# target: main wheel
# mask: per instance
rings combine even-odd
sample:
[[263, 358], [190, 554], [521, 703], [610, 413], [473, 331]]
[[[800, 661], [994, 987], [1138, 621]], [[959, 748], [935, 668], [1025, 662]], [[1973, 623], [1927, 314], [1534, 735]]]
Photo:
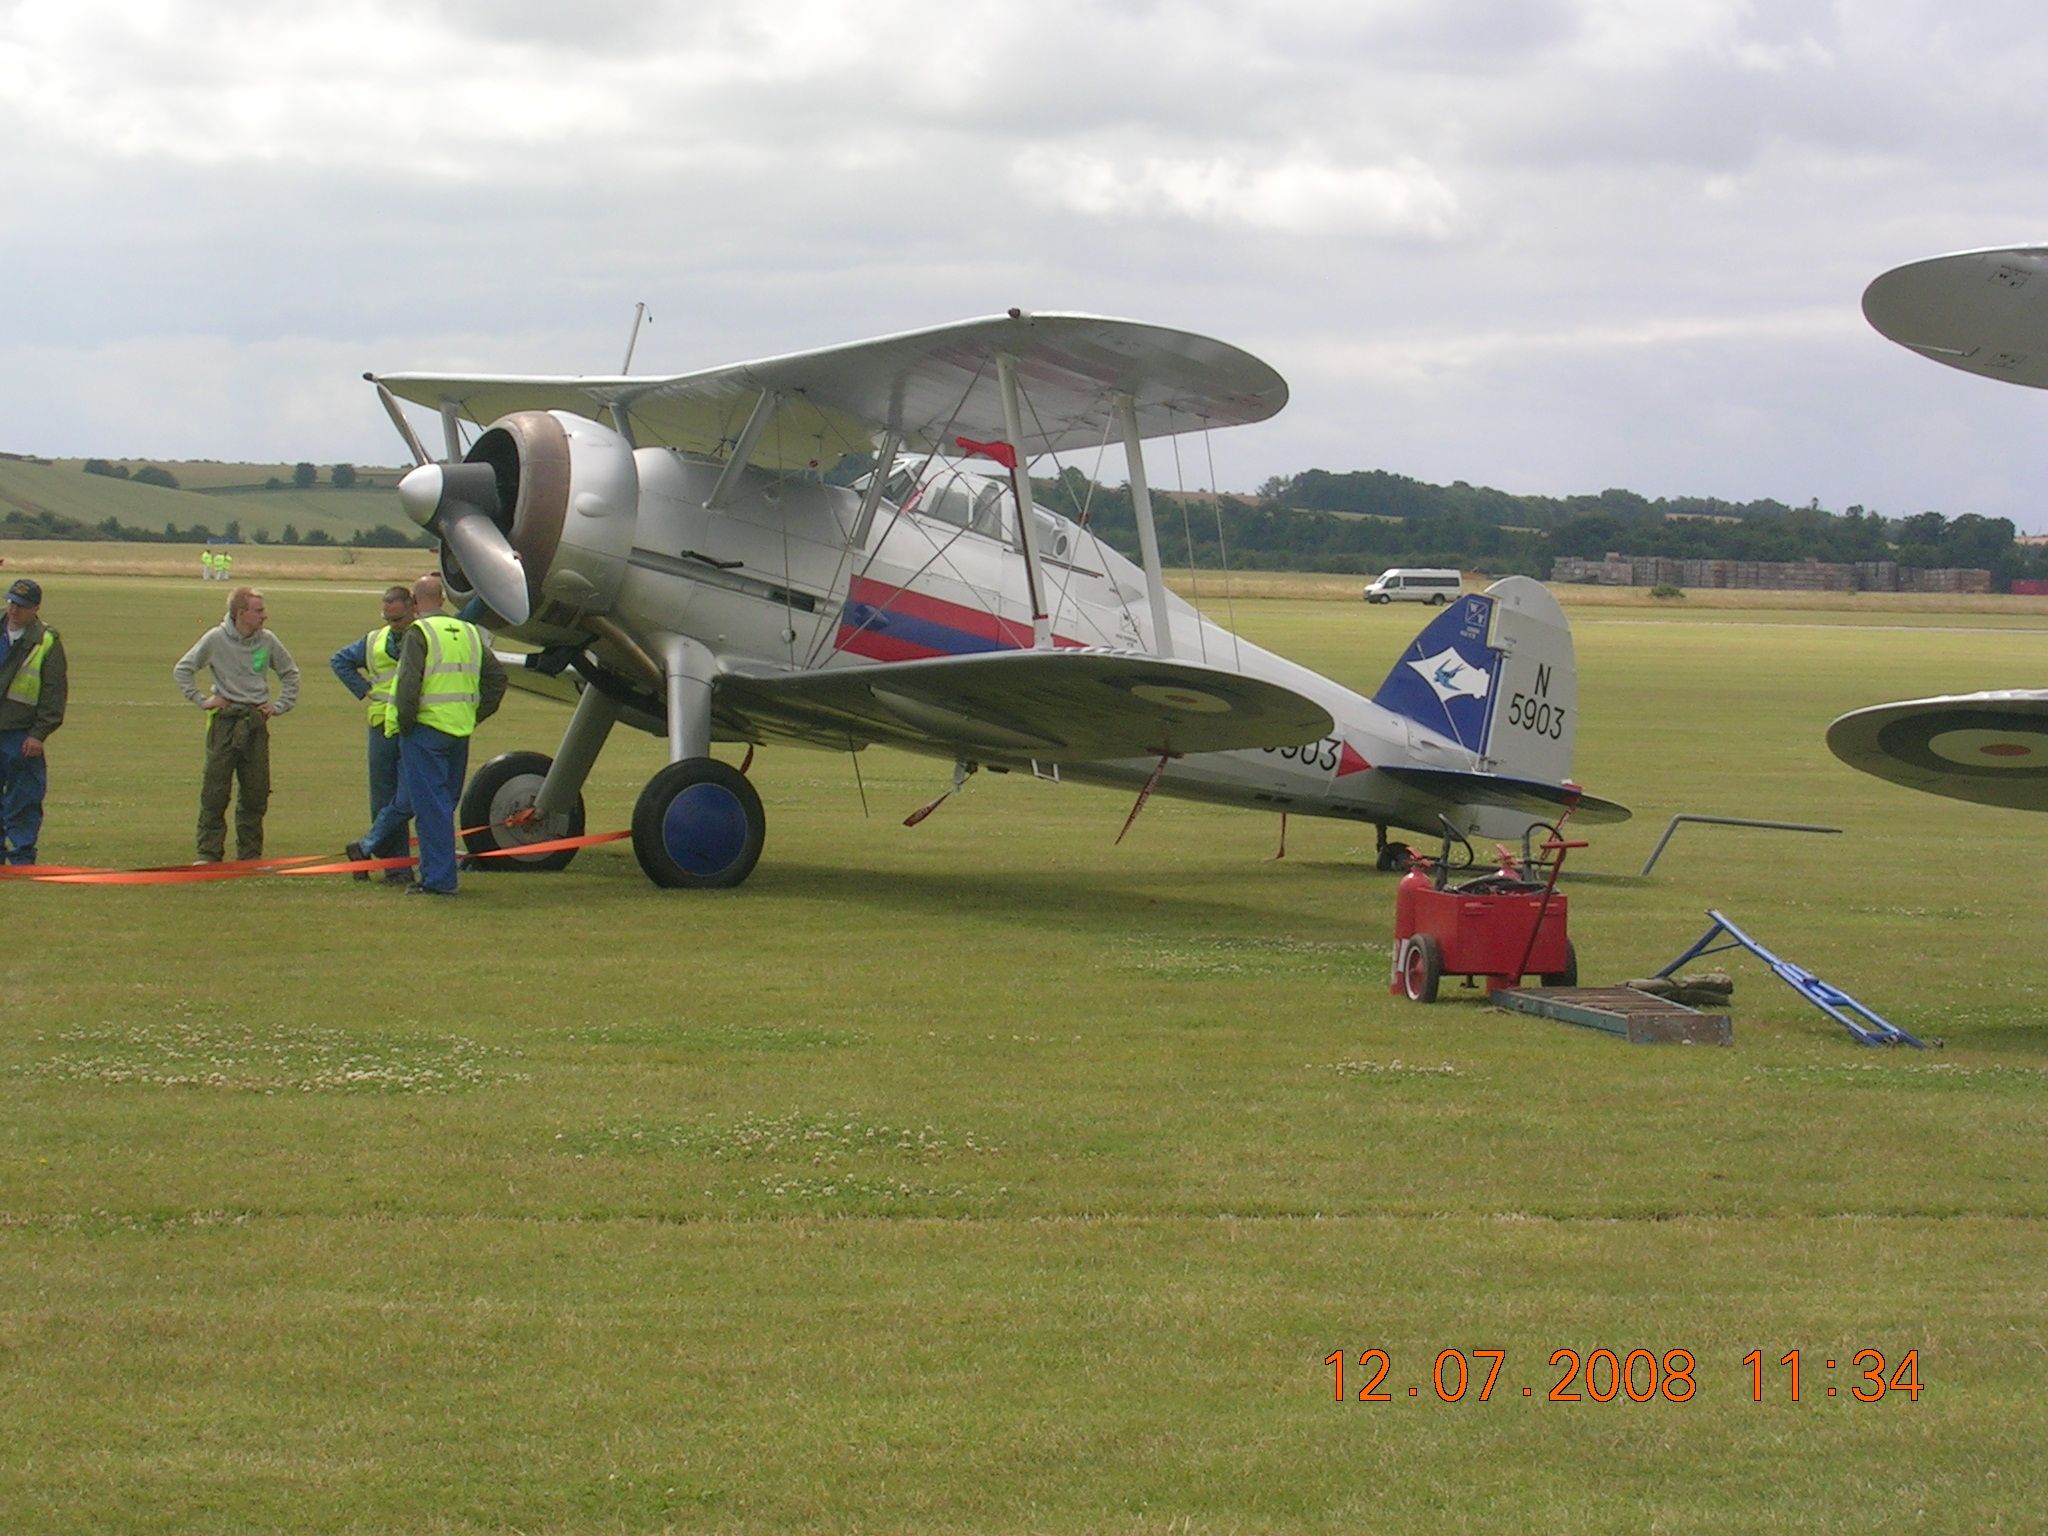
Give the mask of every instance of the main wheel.
[[1567, 939], [1565, 949], [1565, 961], [1562, 971], [1541, 975], [1541, 984], [1547, 987], [1576, 987], [1578, 983], [1578, 962], [1575, 949], [1571, 941]]
[[1436, 940], [1428, 934], [1418, 934], [1409, 939], [1402, 975], [1404, 993], [1410, 1000], [1422, 1003], [1434, 1003], [1443, 973], [1441, 950]]
[[[470, 829], [464, 840], [467, 852], [473, 856], [566, 837], [582, 836], [585, 830], [585, 810], [580, 792], [569, 815], [544, 821], [537, 818], [517, 826], [503, 825], [510, 817], [532, 808], [553, 761], [548, 755], [535, 752], [503, 753], [487, 762], [472, 776], [460, 802], [461, 825]], [[514, 854], [486, 859], [477, 866], [478, 870], [553, 871], [567, 867], [578, 850], [572, 848], [531, 855]]]
[[637, 802], [632, 822], [633, 844], [641, 866], [653, 883], [669, 888], [718, 888], [739, 885], [753, 871], [765, 839], [765, 815], [758, 795], [744, 775], [722, 761], [706, 757], [686, 759], [663, 768], [649, 782]]

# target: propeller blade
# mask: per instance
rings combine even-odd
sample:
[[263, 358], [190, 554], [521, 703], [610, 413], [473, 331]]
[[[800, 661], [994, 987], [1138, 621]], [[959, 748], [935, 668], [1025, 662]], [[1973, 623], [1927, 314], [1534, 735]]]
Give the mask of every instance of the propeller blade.
[[524, 624], [532, 613], [524, 565], [497, 524], [484, 510], [460, 501], [444, 501], [439, 510], [439, 532], [477, 594], [511, 626]]
[[495, 519], [502, 511], [495, 472], [488, 465], [460, 463], [443, 464], [428, 462], [404, 475], [397, 488], [400, 504], [409, 517], [427, 531], [438, 533], [444, 505], [479, 511]]
[[403, 413], [396, 396], [381, 382], [366, 373], [365, 377], [375, 385], [379, 397], [390, 418], [412, 454], [415, 467], [433, 462]]

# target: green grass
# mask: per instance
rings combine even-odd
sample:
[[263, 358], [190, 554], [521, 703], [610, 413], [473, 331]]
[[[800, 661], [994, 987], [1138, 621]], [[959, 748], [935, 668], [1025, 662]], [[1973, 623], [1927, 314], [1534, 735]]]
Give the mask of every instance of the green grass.
[[[1429, 1010], [1387, 996], [1392, 880], [1370, 871], [1371, 830], [1295, 819], [1280, 863], [1274, 818], [1155, 800], [1117, 848], [1127, 796], [984, 775], [913, 832], [899, 818], [945, 785], [947, 764], [876, 752], [861, 760], [870, 817], [843, 757], [774, 749], [754, 765], [771, 821], [762, 867], [741, 891], [685, 898], [647, 886], [623, 843], [589, 851], [558, 877], [466, 876], [460, 902], [422, 906], [340, 878], [165, 889], [11, 887], [10, 1023], [0, 1033], [0, 1505], [8, 1531], [1585, 1530], [2038, 1529], [2048, 1508], [2037, 1443], [2048, 1295], [2048, 1102], [2036, 818], [1917, 797], [1840, 768], [1820, 739], [1834, 713], [1877, 700], [2038, 680], [2048, 628], [1984, 613], [1910, 629], [1834, 614], [1580, 612], [1581, 780], [1638, 811], [1573, 860], [1572, 929], [1591, 982], [1654, 970], [1700, 933], [1710, 904], [1944, 1051], [1866, 1052], [1748, 959], [1736, 959], [1735, 1049], [1641, 1047], [1484, 1008], [1467, 992]], [[220, 607], [204, 585], [78, 576], [45, 582], [73, 662], [73, 719], [55, 741], [46, 859], [139, 865], [189, 858], [201, 734], [168, 669]], [[276, 727], [273, 851], [330, 851], [362, 830], [361, 719], [323, 664], [375, 616], [371, 593], [300, 585], [272, 593], [272, 621], [306, 670], [306, 704]], [[1246, 634], [1369, 692], [1424, 615], [1352, 604], [1239, 600]], [[1555, 1350], [1691, 1351], [1692, 1400], [1548, 1402]], [[592, 829], [622, 826], [662, 744], [622, 735], [587, 789]], [[1840, 838], [1689, 827], [1645, 882], [1633, 875], [1676, 811], [1833, 823]], [[1492, 1401], [1438, 1402], [1430, 1366], [1444, 1349], [1507, 1351]], [[1919, 1350], [1920, 1399], [1854, 1402], [1849, 1356]], [[1334, 1403], [1327, 1354], [1387, 1350], [1392, 1403]], [[562, 715], [515, 696], [477, 749], [552, 748]], [[1802, 1402], [1786, 1401], [1779, 1356], [1804, 1355]], [[1751, 1401], [1749, 1351], [1774, 1363]]]

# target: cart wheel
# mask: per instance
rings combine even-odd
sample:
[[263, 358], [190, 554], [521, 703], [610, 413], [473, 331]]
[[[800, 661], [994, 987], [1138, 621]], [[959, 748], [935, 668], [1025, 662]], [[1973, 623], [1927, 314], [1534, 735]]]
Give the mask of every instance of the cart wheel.
[[1567, 940], [1564, 968], [1558, 972], [1541, 975], [1541, 984], [1547, 987], [1574, 987], [1578, 985], [1578, 962], [1575, 949], [1571, 941]]
[[1435, 1002], [1443, 972], [1441, 948], [1431, 935], [1419, 934], [1409, 940], [1402, 978], [1405, 995], [1412, 1001], [1426, 1004]]

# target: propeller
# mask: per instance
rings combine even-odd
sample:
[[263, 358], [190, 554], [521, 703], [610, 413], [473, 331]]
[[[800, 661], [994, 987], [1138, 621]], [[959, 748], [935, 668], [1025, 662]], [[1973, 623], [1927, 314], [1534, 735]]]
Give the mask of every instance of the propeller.
[[489, 464], [436, 463], [426, 451], [387, 385], [366, 374], [412, 455], [415, 466], [398, 484], [398, 497], [407, 515], [447, 546], [475, 591], [493, 611], [515, 627], [532, 615], [525, 570], [498, 520], [503, 511], [495, 472]]
[[428, 462], [413, 469], [398, 484], [399, 499], [408, 516], [442, 540], [454, 554], [470, 584], [487, 605], [514, 627], [527, 621], [531, 611], [524, 566], [496, 520], [501, 510], [495, 470], [488, 464], [441, 464]]

